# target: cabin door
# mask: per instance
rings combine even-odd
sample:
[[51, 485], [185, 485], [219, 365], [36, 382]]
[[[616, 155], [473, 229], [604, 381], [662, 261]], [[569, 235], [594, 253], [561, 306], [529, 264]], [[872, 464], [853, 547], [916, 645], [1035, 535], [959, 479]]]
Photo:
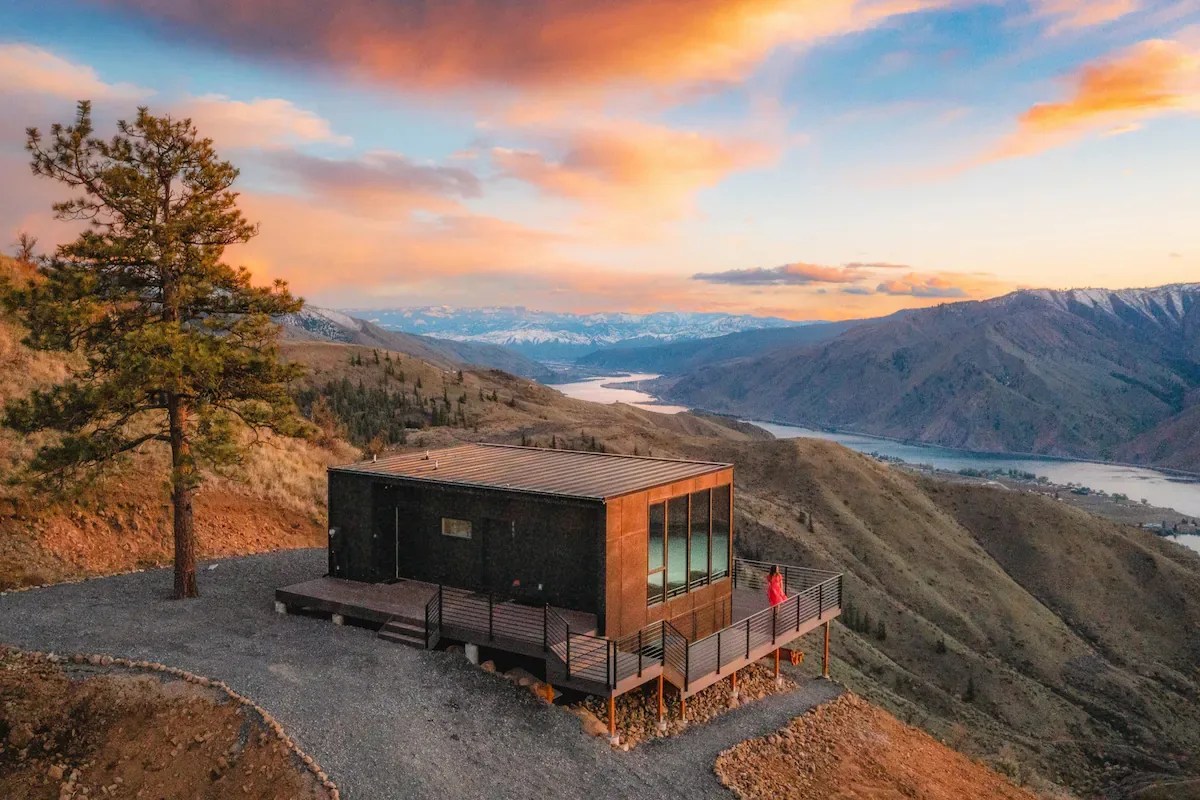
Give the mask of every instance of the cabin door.
[[515, 548], [515, 525], [512, 521], [488, 518], [484, 520], [481, 553], [482, 562], [481, 569], [482, 583], [487, 590], [506, 595], [514, 594], [513, 581], [519, 577], [516, 571], [514, 562]]
[[419, 512], [415, 505], [406, 501], [390, 486], [377, 494], [371, 565], [375, 580], [381, 581], [414, 577], [416, 537], [419, 531]]

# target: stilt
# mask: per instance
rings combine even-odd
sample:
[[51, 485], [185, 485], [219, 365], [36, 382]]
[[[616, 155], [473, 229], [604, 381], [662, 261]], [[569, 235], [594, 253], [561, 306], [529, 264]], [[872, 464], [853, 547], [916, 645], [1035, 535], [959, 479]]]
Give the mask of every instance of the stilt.
[[610, 744], [616, 745], [619, 741], [617, 734], [615, 711], [615, 697], [610, 695], [608, 699], [608, 712], [609, 734]]
[[733, 670], [730, 675], [731, 681], [731, 699], [735, 701], [737, 700], [739, 695], [737, 685], [737, 670]]
[[824, 639], [823, 662], [823, 678], [829, 679], [829, 663], [830, 641], [830, 622], [824, 622]]
[[687, 718], [687, 701], [686, 697], [681, 697], [681, 720], [686, 722]]
[[780, 677], [780, 650], [776, 649], [774, 653], [774, 676], [777, 682]]
[[665, 733], [667, 726], [665, 716], [664, 685], [664, 677], [660, 674], [657, 680], [658, 696], [658, 704], [657, 715], [658, 729], [660, 733]]

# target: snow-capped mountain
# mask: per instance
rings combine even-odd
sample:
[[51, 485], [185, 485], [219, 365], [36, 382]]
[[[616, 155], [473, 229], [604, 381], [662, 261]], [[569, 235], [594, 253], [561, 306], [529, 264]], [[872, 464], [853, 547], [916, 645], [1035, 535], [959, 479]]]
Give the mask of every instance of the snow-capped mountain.
[[406, 309], [351, 310], [353, 315], [367, 319], [383, 328], [464, 341], [482, 342], [510, 347], [534, 358], [557, 360], [572, 359], [606, 346], [648, 344], [707, 338], [743, 331], [803, 324], [779, 318], [713, 313], [662, 312], [646, 314], [615, 313], [576, 314], [530, 310], [520, 307], [455, 308], [438, 306]]

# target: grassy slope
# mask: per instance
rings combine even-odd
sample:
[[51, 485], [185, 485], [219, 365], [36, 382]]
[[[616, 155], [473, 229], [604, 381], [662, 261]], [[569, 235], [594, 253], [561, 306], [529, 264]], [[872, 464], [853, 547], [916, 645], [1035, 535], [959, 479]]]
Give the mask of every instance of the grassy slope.
[[[836, 627], [837, 675], [860, 693], [944, 737], [969, 740], [968, 749], [995, 757], [1011, 751], [1045, 778], [1063, 778], [1084, 791], [1139, 780], [1137, 774], [1200, 770], [1192, 754], [1200, 750], [1200, 643], [1194, 633], [1200, 623], [1200, 556], [1134, 528], [1117, 525], [1037, 495], [916, 478], [824, 441], [778, 441], [749, 449], [718, 447], [705, 452], [737, 461], [739, 490], [738, 548], [743, 554], [846, 570], [848, 598], [886, 625], [886, 640]], [[810, 534], [800, 520], [799, 511], [813, 512], [816, 530]], [[977, 688], [973, 703], [963, 700], [969, 681]], [[1105, 761], [1121, 765], [1102, 775]]]

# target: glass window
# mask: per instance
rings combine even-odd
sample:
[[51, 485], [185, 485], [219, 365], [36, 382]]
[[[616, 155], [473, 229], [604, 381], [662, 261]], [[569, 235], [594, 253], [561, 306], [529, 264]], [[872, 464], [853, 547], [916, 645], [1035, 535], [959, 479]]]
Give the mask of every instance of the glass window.
[[730, 571], [731, 509], [731, 486], [727, 485], [712, 489], [712, 526], [711, 549], [711, 579], [715, 581], [728, 575]]
[[690, 541], [689, 564], [689, 583], [691, 587], [703, 586], [709, 582], [709, 564], [708, 560], [710, 528], [710, 490], [704, 490], [690, 494]]
[[667, 504], [667, 596], [670, 597], [687, 591], [688, 555], [688, 497], [684, 496], [670, 499]]
[[659, 503], [650, 506], [649, 513], [648, 560], [648, 606], [663, 601], [664, 579], [664, 558], [666, 531], [666, 518], [665, 504]]
[[456, 519], [443, 517], [441, 520], [441, 529], [443, 535], [456, 538], [467, 539], [472, 539], [472, 523], [468, 520]]

